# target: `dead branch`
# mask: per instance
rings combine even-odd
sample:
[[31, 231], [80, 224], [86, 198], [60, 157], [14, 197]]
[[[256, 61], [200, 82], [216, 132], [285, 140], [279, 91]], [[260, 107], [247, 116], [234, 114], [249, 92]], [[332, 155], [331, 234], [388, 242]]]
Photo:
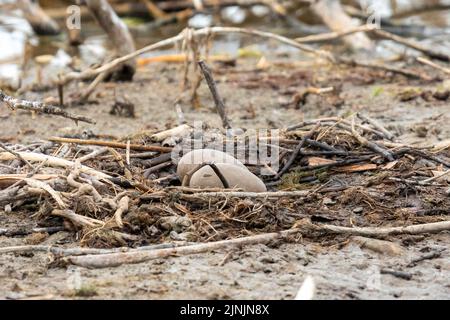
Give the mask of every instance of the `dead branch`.
[[311, 193], [308, 191], [288, 191], [266, 192], [250, 192], [228, 191], [221, 192], [196, 192], [193, 196], [183, 195], [179, 195], [185, 199], [188, 199], [189, 197], [210, 199], [217, 198], [229, 198], [233, 197], [240, 198], [270, 198], [293, 197], [302, 197], [306, 196]]
[[[52, 137], [47, 140], [60, 143], [71, 143], [83, 145], [92, 145], [110, 147], [115, 148], [126, 149], [128, 144], [110, 141], [92, 140], [87, 140], [71, 138]], [[137, 151], [152, 151], [164, 153], [170, 153], [172, 150], [172, 148], [166, 147], [147, 145], [130, 144], [130, 149]]]
[[377, 238], [380, 237], [385, 237], [387, 236], [405, 234], [414, 235], [426, 233], [436, 233], [444, 231], [450, 230], [450, 221], [441, 221], [443, 222], [438, 222], [422, 224], [400, 227], [387, 227], [383, 228], [371, 227], [345, 227], [332, 225], [320, 224], [313, 224], [312, 227], [317, 230], [332, 233], [354, 235]]
[[421, 52], [429, 57], [447, 62], [450, 62], [450, 54], [444, 52], [440, 52], [426, 47], [415, 41], [407, 39], [380, 29], [375, 29], [371, 31], [377, 35], [383, 38], [387, 39], [392, 40], [406, 46]]
[[276, 233], [270, 233], [234, 239], [208, 243], [196, 244], [190, 246], [150, 251], [117, 253], [98, 255], [70, 256], [62, 259], [68, 263], [89, 268], [96, 268], [115, 267], [125, 264], [142, 263], [154, 259], [158, 259], [176, 255], [186, 255], [195, 254], [212, 251], [213, 250], [221, 250], [257, 244], [264, 243], [289, 236], [300, 232], [300, 229], [292, 229]]
[[210, 90], [213, 97], [215, 103], [216, 109], [222, 120], [222, 126], [226, 129], [230, 129], [231, 125], [226, 113], [225, 106], [223, 101], [217, 89], [217, 87], [210, 70], [204, 61], [199, 61], [198, 63], [201, 69]]
[[310, 139], [317, 131], [320, 126], [320, 122], [318, 122], [311, 131], [302, 138], [300, 142], [294, 150], [294, 151], [288, 161], [283, 168], [279, 171], [275, 177], [275, 179], [279, 179], [291, 166], [294, 162], [295, 160], [298, 156], [301, 150], [305, 144], [307, 139]]
[[339, 60], [340, 63], [353, 67], [355, 66], [372, 69], [378, 69], [402, 75], [408, 78], [416, 79], [420, 79], [426, 81], [431, 81], [435, 79], [434, 77], [431, 77], [423, 73], [408, 69], [396, 67], [377, 62], [359, 61], [349, 58], [344, 57], [340, 57]]
[[66, 206], [59, 193], [59, 192], [55, 191], [51, 186], [46, 183], [45, 182], [29, 178], [24, 178], [23, 181], [25, 181], [30, 187], [44, 190], [45, 191], [49, 194], [50, 194], [53, 199], [57, 202], [58, 206], [62, 209], [66, 208]]
[[46, 114], [59, 116], [67, 118], [75, 121], [85, 122], [95, 124], [93, 120], [83, 116], [74, 115], [67, 112], [58, 107], [49, 105], [39, 102], [35, 102], [17, 99], [7, 95], [0, 90], [0, 102], [4, 102], [13, 109], [19, 109], [31, 111]]
[[360, 135], [356, 130], [354, 124], [354, 119], [353, 117], [352, 131], [351, 131], [353, 135], [357, 140], [360, 144], [368, 148], [381, 155], [389, 161], [393, 161], [395, 160], [393, 154], [389, 151], [380, 146], [375, 143], [368, 140]]
[[[146, 251], [179, 247], [192, 245], [192, 243], [186, 242], [175, 242], [173, 243], [167, 243], [145, 246], [139, 247], [137, 248], [123, 247], [108, 249], [86, 248], [82, 247], [76, 248], [67, 248], [57, 247], [49, 245], [26, 245], [22, 246], [0, 247], [0, 254], [17, 253], [40, 252], [46, 252], [51, 253], [58, 256], [74, 256], [94, 254], [107, 254], [123, 252]], [[52, 227], [55, 228], [60, 228], [58, 227]]]
[[367, 122], [383, 133], [384, 137], [388, 139], [388, 140], [392, 140], [394, 137], [394, 135], [390, 132], [377, 121], [373, 119], [366, 115], [359, 113], [357, 113], [357, 116], [362, 119], [362, 120]]
[[308, 43], [328, 41], [335, 40], [343, 37], [349, 35], [360, 32], [367, 32], [372, 30], [377, 27], [374, 25], [366, 25], [368, 24], [354, 27], [350, 27], [344, 30], [332, 32], [306, 36], [297, 38], [294, 40], [300, 43]]
[[445, 73], [450, 75], [450, 68], [447, 68], [442, 66], [427, 59], [423, 57], [417, 57], [416, 60], [419, 61], [419, 62], [432, 67]]
[[13, 150], [12, 150], [2, 143], [0, 141], [0, 148], [1, 148], [6, 151], [10, 153], [26, 164], [27, 166], [33, 170], [34, 170], [34, 168], [26, 159], [22, 158], [22, 156], [18, 153]]

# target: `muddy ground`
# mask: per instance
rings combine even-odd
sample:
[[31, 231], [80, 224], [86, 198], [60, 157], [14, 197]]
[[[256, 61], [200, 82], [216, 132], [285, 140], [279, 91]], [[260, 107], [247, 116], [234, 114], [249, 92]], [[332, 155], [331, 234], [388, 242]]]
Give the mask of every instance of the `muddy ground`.
[[[422, 237], [398, 237], [391, 240], [402, 245], [406, 251], [405, 255], [391, 257], [363, 249], [354, 244], [330, 245], [307, 241], [251, 246], [239, 250], [215, 252], [184, 257], [175, 257], [138, 264], [98, 270], [69, 267], [65, 268], [51, 266], [49, 254], [20, 255], [10, 254], [0, 255], [0, 299], [48, 298], [62, 298], [189, 299], [293, 299], [306, 276], [313, 275], [317, 285], [316, 299], [450, 299], [450, 261], [449, 257], [450, 233], [444, 232], [437, 235], [426, 235]], [[398, 135], [398, 141], [410, 143], [434, 143], [450, 138], [450, 102], [436, 99], [426, 100], [420, 96], [408, 101], [401, 101], [399, 94], [413, 88], [420, 91], [445, 89], [449, 82], [441, 81], [425, 84], [421, 82], [368, 69], [339, 69], [327, 66], [315, 66], [304, 62], [295, 68], [287, 66], [273, 66], [263, 71], [254, 71], [255, 60], [240, 60], [235, 67], [214, 66], [214, 72], [234, 125], [249, 128], [282, 128], [307, 119], [331, 116], [345, 116], [357, 111], [362, 111], [383, 123], [387, 128]], [[158, 130], [172, 127], [178, 123], [174, 103], [180, 92], [181, 65], [153, 64], [139, 71], [134, 82], [116, 85], [106, 83], [100, 85], [94, 98], [95, 103], [74, 107], [69, 111], [93, 117], [98, 124], [76, 127], [72, 121], [18, 112], [13, 116], [7, 108], [0, 108], [0, 140], [10, 142], [31, 142], [51, 136], [90, 130], [95, 134], [112, 135], [118, 138], [145, 130]], [[220, 127], [220, 120], [214, 111], [212, 99], [204, 83], [199, 91], [201, 106], [195, 110], [186, 101], [181, 104], [187, 121], [201, 120], [213, 127]], [[338, 88], [337, 92], [321, 96], [309, 96], [301, 107], [285, 106], [294, 93], [309, 86]], [[114, 102], [114, 90], [119, 95], [125, 94], [135, 105], [136, 118], [113, 116], [109, 112]], [[32, 223], [31, 219], [22, 213], [7, 213], [0, 211], [0, 225], [4, 228]], [[74, 245], [72, 235], [64, 231], [44, 238], [42, 244], [57, 244]], [[32, 241], [29, 237], [0, 237], [1, 246], [21, 245]], [[24, 96], [31, 99], [44, 99], [57, 96], [55, 91], [41, 93], [28, 93]], [[386, 269], [406, 272], [406, 279], [385, 273]], [[433, 258], [410, 264], [412, 260], [429, 255], [434, 252]], [[423, 69], [426, 73], [433, 74], [431, 69]], [[72, 87], [68, 93], [78, 90]]]

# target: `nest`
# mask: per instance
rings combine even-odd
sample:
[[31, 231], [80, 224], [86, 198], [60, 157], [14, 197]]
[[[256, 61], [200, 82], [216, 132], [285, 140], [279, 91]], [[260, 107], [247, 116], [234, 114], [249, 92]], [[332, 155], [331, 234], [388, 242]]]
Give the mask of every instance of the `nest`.
[[[76, 233], [80, 243], [92, 247], [139, 246], [149, 244], [179, 241], [188, 242], [209, 242], [289, 229], [305, 218], [318, 223], [326, 222], [339, 226], [402, 226], [408, 224], [443, 221], [450, 210], [449, 187], [446, 174], [450, 164], [450, 152], [444, 148], [436, 150], [430, 146], [421, 148], [393, 142], [394, 135], [365, 117], [350, 120], [330, 118], [307, 121], [281, 131], [276, 150], [281, 167], [271, 175], [260, 176], [268, 186], [269, 192], [257, 194], [234, 189], [194, 189], [182, 186], [176, 174], [176, 163], [172, 162], [171, 151], [184, 143], [197, 139], [195, 130], [186, 125], [156, 134], [140, 134], [121, 142], [79, 139], [75, 137], [55, 138], [50, 142], [28, 145], [2, 145], [3, 151], [0, 155], [0, 205], [8, 211], [27, 213], [31, 222], [44, 231], [65, 229]], [[219, 131], [205, 130], [202, 147], [210, 147], [213, 142], [216, 149], [223, 149], [223, 142], [231, 139]], [[270, 164], [247, 161], [248, 169], [258, 175], [261, 167], [271, 170]], [[258, 143], [271, 144], [268, 137], [258, 135]], [[244, 133], [234, 139], [249, 139]], [[245, 149], [247, 156], [252, 150]]]

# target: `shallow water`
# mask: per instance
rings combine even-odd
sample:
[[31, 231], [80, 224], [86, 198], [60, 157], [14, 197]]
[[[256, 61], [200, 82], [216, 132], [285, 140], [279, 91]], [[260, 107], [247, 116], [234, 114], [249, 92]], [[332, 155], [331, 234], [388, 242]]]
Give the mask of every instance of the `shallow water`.
[[[110, 44], [107, 37], [99, 27], [92, 21], [82, 21], [82, 32], [85, 42], [76, 49], [68, 46], [65, 32], [55, 37], [36, 37], [27, 22], [21, 18], [19, 12], [0, 13], [0, 42], [10, 44], [1, 48], [0, 55], [0, 85], [5, 85], [16, 88], [24, 84], [32, 83], [36, 77], [34, 57], [41, 55], [54, 55], [55, 57], [49, 66], [45, 66], [42, 72], [46, 75], [44, 82], [54, 80], [57, 74], [68, 70], [69, 66], [82, 69], [94, 64], [101, 63], [106, 57]], [[240, 26], [265, 30], [294, 37], [303, 35], [294, 26], [290, 26], [271, 15], [269, 11], [260, 5], [245, 10], [238, 7], [230, 7], [222, 10], [219, 15], [198, 14], [188, 21], [187, 25], [200, 28], [214, 24], [229, 26]], [[251, 46], [244, 51], [254, 56], [263, 56], [270, 58], [282, 56], [301, 60], [302, 56], [297, 50], [279, 43], [275, 46], [268, 42], [240, 36], [216, 37], [210, 53], [237, 56], [240, 48]], [[131, 23], [130, 27], [138, 48], [178, 34], [186, 26], [185, 24], [169, 25], [149, 30], [140, 20], [130, 19]], [[400, 20], [399, 23], [443, 27], [450, 27], [450, 10], [430, 12]], [[362, 7], [367, 11], [374, 10], [382, 16], [388, 16], [396, 11], [391, 8], [391, 1], [386, 0], [380, 1], [361, 0]], [[375, 50], [375, 54], [381, 58], [388, 58], [394, 55], [406, 51], [403, 47], [389, 41], [381, 41]], [[450, 46], [450, 37], [447, 33], [424, 40], [423, 42], [446, 51]], [[178, 52], [173, 48], [149, 53], [145, 56], [154, 56]], [[59, 6], [64, 9], [64, 1], [41, 1], [43, 5]], [[397, 9], [401, 10], [405, 5], [412, 2], [398, 0]], [[12, 1], [0, 0], [0, 4]]]

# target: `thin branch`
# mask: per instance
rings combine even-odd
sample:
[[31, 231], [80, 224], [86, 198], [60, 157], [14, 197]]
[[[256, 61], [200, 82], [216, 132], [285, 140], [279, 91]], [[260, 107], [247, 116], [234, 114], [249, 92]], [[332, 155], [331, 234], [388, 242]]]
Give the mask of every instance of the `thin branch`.
[[[86, 80], [94, 77], [104, 72], [110, 71], [119, 65], [142, 54], [172, 45], [179, 43], [185, 39], [185, 31], [174, 37], [163, 40], [145, 47], [139, 50], [116, 59], [95, 69], [88, 69], [80, 73], [76, 72], [72, 72], [67, 74], [60, 79], [60, 84], [66, 84], [74, 80]], [[299, 43], [294, 40], [272, 33], [255, 30], [233, 27], [212, 27], [210, 28], [205, 28], [193, 31], [192, 34], [195, 37], [207, 36], [212, 34], [219, 35], [233, 33], [255, 36], [272, 39], [296, 48], [303, 51], [324, 57], [331, 61], [335, 60], [333, 56], [329, 51], [317, 50], [311, 47]]]
[[222, 120], [222, 124], [225, 129], [230, 129], [231, 125], [229, 120], [226, 114], [225, 106], [222, 98], [221, 98], [211, 72], [210, 70], [204, 61], [199, 61], [198, 63], [202, 71], [209, 88], [213, 97], [215, 103], [216, 109]]
[[332, 225], [320, 224], [321, 225], [311, 224], [314, 229], [331, 233], [344, 234], [354, 235], [370, 237], [381, 237], [393, 235], [405, 234], [414, 235], [426, 233], [435, 233], [450, 230], [450, 221], [443, 221], [441, 222], [436, 222], [432, 223], [422, 224], [400, 227], [388, 227], [384, 228], [370, 227], [345, 227]]
[[75, 121], [85, 122], [95, 124], [93, 120], [86, 117], [77, 115], [71, 114], [65, 111], [58, 107], [49, 105], [39, 102], [35, 102], [24, 100], [20, 100], [7, 95], [0, 90], [0, 102], [4, 102], [8, 104], [12, 109], [19, 109], [37, 112], [40, 113], [59, 116], [67, 118]]
[[[67, 138], [53, 137], [48, 139], [49, 141], [61, 143], [71, 143], [83, 145], [92, 145], [109, 147], [122, 149], [126, 150], [127, 146], [127, 143], [122, 143], [110, 141], [92, 140], [77, 139], [73, 138]], [[150, 145], [130, 144], [130, 150], [141, 151], [152, 151], [164, 153], [170, 153], [173, 149], [169, 147], [154, 146]]]
[[442, 66], [427, 59], [423, 57], [417, 57], [416, 60], [419, 61], [419, 62], [432, 67], [441, 71], [447, 74], [450, 74], [450, 68], [447, 68]]
[[434, 50], [426, 47], [415, 41], [410, 40], [391, 33], [384, 30], [375, 29], [371, 31], [380, 37], [391, 40], [421, 52], [429, 57], [447, 62], [450, 62], [450, 55], [447, 53]]

